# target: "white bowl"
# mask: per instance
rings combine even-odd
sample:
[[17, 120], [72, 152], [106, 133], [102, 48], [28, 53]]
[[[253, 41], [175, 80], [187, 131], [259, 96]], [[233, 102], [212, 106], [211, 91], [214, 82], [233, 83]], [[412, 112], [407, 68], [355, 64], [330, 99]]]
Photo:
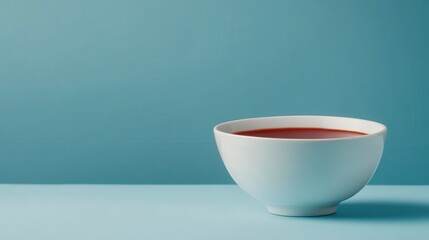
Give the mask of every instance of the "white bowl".
[[[282, 116], [278, 117], [270, 117], [246, 119], [223, 123], [215, 126], [214, 133], [219, 152], [228, 171], [236, 183], [246, 192], [256, 198], [265, 202], [269, 212], [277, 215], [294, 216], [314, 216], [331, 214], [335, 212], [339, 203], [351, 197], [361, 190], [369, 181], [373, 175], [380, 161], [384, 146], [387, 130], [384, 125], [376, 122], [352, 118], [323, 116]], [[367, 135], [343, 138], [321, 139], [285, 139], [258, 137], [238, 135], [233, 133], [240, 131], [269, 128], [321, 128], [345, 130], [367, 133]]]

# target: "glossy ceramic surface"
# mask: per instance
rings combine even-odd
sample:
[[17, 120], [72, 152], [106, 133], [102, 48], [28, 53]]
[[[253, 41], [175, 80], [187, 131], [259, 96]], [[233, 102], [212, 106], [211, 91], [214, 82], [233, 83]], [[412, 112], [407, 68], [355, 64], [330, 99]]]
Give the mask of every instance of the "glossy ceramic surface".
[[[351, 118], [324, 116], [282, 116], [239, 120], [219, 124], [214, 129], [215, 138], [220, 154], [227, 169], [234, 180], [244, 191], [267, 204], [268, 211], [274, 214], [292, 216], [306, 216], [325, 215], [334, 213], [338, 204], [342, 201], [349, 198], [361, 190], [369, 181], [373, 175], [380, 161], [383, 151], [387, 130], [385, 126], [379, 123], [365, 120]], [[234, 132], [265, 128], [280, 128], [283, 127], [310, 127], [336, 129], [363, 132], [369, 135], [348, 138], [326, 139], [279, 139], [244, 136], [233, 134]]]

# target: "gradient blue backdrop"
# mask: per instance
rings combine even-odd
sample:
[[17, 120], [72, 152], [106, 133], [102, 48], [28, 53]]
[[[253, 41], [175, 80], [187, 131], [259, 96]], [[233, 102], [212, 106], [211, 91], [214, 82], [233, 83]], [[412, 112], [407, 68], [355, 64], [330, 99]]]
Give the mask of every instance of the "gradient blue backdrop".
[[260, 116], [302, 114], [340, 115], [380, 121], [389, 127], [388, 142], [382, 162], [372, 182], [379, 184], [429, 184], [429, 111], [429, 1], [357, 0], [353, 1], [303, 0], [287, 1], [183, 0], [121, 1], [87, 0], [59, 1], [1, 0], [0, 5], [0, 183], [231, 183], [230, 179], [217, 152], [212, 134], [212, 126], [223, 121]]

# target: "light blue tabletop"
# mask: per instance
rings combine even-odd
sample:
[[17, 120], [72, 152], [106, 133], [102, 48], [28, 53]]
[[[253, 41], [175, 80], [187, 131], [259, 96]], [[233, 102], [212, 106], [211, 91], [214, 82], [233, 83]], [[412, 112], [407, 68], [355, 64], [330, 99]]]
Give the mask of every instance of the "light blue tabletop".
[[269, 214], [263, 204], [251, 198], [234, 185], [0, 185], [0, 239], [4, 240], [27, 239], [60, 240], [77, 239], [122, 239], [126, 240], [141, 239], [246, 239], [418, 239], [429, 239], [429, 186], [368, 186], [355, 196], [341, 204], [336, 214], [323, 217], [282, 217]]

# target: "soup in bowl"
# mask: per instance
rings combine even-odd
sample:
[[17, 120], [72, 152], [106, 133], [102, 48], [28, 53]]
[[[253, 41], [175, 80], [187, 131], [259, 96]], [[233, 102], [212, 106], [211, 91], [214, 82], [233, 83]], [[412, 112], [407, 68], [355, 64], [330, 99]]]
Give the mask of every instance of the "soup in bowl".
[[314, 216], [331, 214], [335, 212], [339, 203], [351, 197], [360, 191], [369, 181], [373, 175], [381, 159], [387, 132], [387, 128], [382, 124], [373, 121], [351, 118], [327, 116], [281, 116], [246, 119], [222, 123], [214, 127], [214, 135], [219, 152], [228, 172], [239, 187], [252, 196], [264, 202], [269, 212], [277, 215], [294, 216]]

